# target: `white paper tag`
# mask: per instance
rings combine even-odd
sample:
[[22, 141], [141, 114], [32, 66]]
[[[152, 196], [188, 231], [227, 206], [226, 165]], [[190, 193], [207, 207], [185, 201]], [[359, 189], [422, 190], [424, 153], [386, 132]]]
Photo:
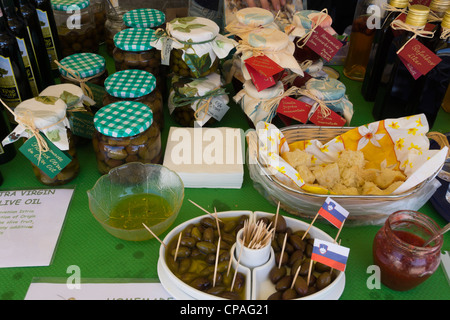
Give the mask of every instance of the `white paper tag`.
[[164, 65], [168, 66], [170, 62], [170, 58], [172, 47], [173, 40], [169, 38], [162, 38], [163, 46], [162, 44], [161, 57], [161, 64]]
[[229, 110], [229, 106], [220, 99], [220, 97], [216, 97], [212, 99], [211, 100], [208, 110], [207, 114], [212, 117], [218, 121], [220, 121], [227, 112]]

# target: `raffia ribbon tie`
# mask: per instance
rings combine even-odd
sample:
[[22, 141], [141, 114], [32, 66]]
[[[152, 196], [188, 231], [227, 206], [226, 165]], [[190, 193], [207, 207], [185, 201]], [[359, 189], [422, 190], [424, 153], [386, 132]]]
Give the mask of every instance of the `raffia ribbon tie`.
[[[212, 94], [208, 97], [202, 101], [205, 101], [195, 110], [194, 115], [196, 121], [203, 121], [207, 114], [209, 110], [209, 107], [213, 98], [219, 96], [223, 94], [223, 91], [218, 89], [221, 89], [221, 86], [217, 87], [210, 92], [214, 93]], [[203, 116], [200, 120], [199, 115], [202, 111], [204, 112]]]
[[271, 50], [264, 48], [257, 48], [252, 46], [247, 42], [241, 39], [236, 47], [236, 54], [238, 55], [240, 54], [251, 53], [251, 56], [263, 56], [269, 54], [276, 53], [276, 51]]
[[441, 33], [440, 38], [444, 40], [448, 40], [450, 37], [450, 28], [442, 28], [442, 32]]
[[283, 98], [291, 96], [299, 95], [301, 90], [297, 87], [293, 86], [287, 90], [281, 93], [277, 96], [273, 98], [267, 99], [259, 99], [261, 102], [261, 109], [268, 113], [269, 117], [267, 118], [270, 119], [274, 116], [275, 116], [277, 108]]
[[226, 35], [240, 35], [247, 34], [254, 31], [262, 28], [261, 24], [257, 26], [251, 25], [245, 25], [237, 22], [233, 22], [225, 27], [225, 30], [229, 33]]
[[388, 17], [395, 12], [397, 12], [407, 14], [408, 10], [408, 8], [398, 8], [389, 4], [390, 3], [383, 3], [382, 5], [382, 9], [390, 13], [388, 15], [384, 20], [383, 25], [380, 27], [383, 28], [386, 22], [387, 20], [388, 22]]
[[440, 17], [436, 15], [436, 13], [432, 11], [430, 11], [428, 17], [428, 22], [432, 23], [437, 22], [442, 22], [443, 18]]
[[402, 21], [398, 20], [394, 20], [391, 24], [391, 28], [394, 30], [402, 30], [410, 32], [414, 33], [413, 34], [413, 35], [397, 52], [397, 54], [402, 51], [407, 44], [418, 36], [426, 38], [432, 38], [434, 35], [434, 31], [427, 31], [422, 28], [420, 28], [414, 27]]
[[307, 97], [316, 102], [323, 118], [326, 118], [331, 115], [332, 111], [328, 108], [327, 103], [336, 103], [340, 102], [343, 98], [339, 99], [340, 100], [326, 101], [326, 102], [318, 97], [315, 93], [311, 91], [306, 89], [300, 89], [300, 94]]
[[[320, 12], [319, 20], [318, 18], [317, 23], [313, 24], [312, 29], [302, 37], [297, 40], [296, 45], [299, 49], [302, 49], [306, 44], [312, 35], [315, 31], [318, 26], [327, 18], [328, 14], [328, 12], [326, 8]], [[303, 41], [303, 43], [301, 44], [299, 43]]]
[[[89, 77], [83, 78], [81, 77], [79, 72], [77, 71], [62, 65], [56, 60], [53, 61], [59, 66], [57, 67], [59, 67], [63, 69], [67, 72], [67, 76], [62, 76], [72, 81], [79, 83], [80, 86], [85, 96], [86, 96], [93, 100], [94, 96], [91, 89], [90, 88], [86, 83], [87, 82], [94, 78], [98, 77], [98, 75], [96, 75]], [[106, 70], [102, 72], [106, 72]]]

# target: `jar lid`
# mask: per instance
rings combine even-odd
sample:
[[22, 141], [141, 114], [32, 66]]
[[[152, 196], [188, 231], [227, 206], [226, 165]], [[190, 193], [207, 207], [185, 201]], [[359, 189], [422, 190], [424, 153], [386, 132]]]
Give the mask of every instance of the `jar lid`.
[[142, 8], [144, 9], [136, 9], [129, 11], [123, 15], [123, 20], [126, 26], [135, 28], [136, 27], [141, 27], [148, 28], [157, 27], [161, 25], [165, 22], [165, 15], [163, 12], [156, 9]]
[[255, 99], [263, 99], [263, 100], [275, 98], [275, 97], [279, 96], [284, 93], [284, 86], [282, 82], [278, 80], [277, 84], [269, 88], [259, 91], [256, 88], [251, 80], [248, 80], [244, 82], [243, 86], [245, 90], [246, 93], [251, 97]]
[[246, 25], [255, 27], [268, 25], [274, 21], [274, 17], [272, 12], [268, 10], [262, 8], [256, 7], [252, 7], [248, 8], [244, 8], [236, 12], [235, 16], [238, 22]]
[[262, 49], [269, 49], [273, 51], [277, 51], [285, 49], [291, 42], [288, 36], [284, 32], [274, 29], [262, 28], [251, 32], [247, 35], [244, 35], [249, 45], [255, 48]]
[[146, 51], [154, 49], [150, 42], [156, 40], [155, 33], [154, 29], [144, 28], [129, 28], [121, 31], [117, 33], [114, 37], [115, 46], [124, 51], [131, 51], [133, 52]]
[[131, 101], [118, 101], [110, 104], [100, 109], [94, 116], [94, 125], [97, 131], [102, 134], [107, 136], [121, 138], [130, 137], [141, 133], [147, 130], [153, 124], [153, 112], [148, 106], [142, 103]]
[[314, 92], [317, 97], [326, 102], [329, 101], [335, 101], [340, 99], [344, 96], [346, 92], [346, 88], [344, 84], [340, 81], [336, 79], [332, 78], [328, 78], [323, 80], [321, 79], [315, 79], [313, 78], [306, 82], [305, 86], [307, 90]]
[[441, 23], [442, 28], [450, 29], [450, 9], [448, 9], [445, 14], [443, 19]]
[[124, 70], [114, 73], [108, 77], [105, 81], [105, 89], [107, 93], [115, 97], [122, 98], [136, 98], [144, 96], [150, 93], [155, 89], [156, 85], [156, 78], [152, 74], [148, 72], [143, 70], [133, 69], [127, 69], [129, 70]]
[[407, 14], [405, 22], [410, 25], [417, 27], [422, 27], [426, 25], [428, 16], [430, 11], [429, 7], [428, 7], [421, 5], [413, 5], [409, 7], [409, 9], [408, 14]]
[[[78, 72], [81, 78], [85, 78], [94, 76], [104, 71], [106, 67], [106, 63], [105, 58], [97, 54], [93, 53], [77, 53], [66, 57], [60, 61], [61, 65], [67, 68]], [[59, 72], [64, 76], [68, 76], [68, 72], [63, 68], [59, 67]]]
[[80, 10], [86, 8], [90, 5], [90, 0], [52, 0], [51, 3], [54, 10], [62, 11], [66, 11], [72, 6], [77, 6]]
[[219, 33], [220, 29], [218, 25], [213, 21], [209, 19], [200, 17], [185, 17], [181, 18], [177, 18], [166, 24], [168, 33], [178, 40], [184, 42], [193, 42], [194, 44], [202, 42], [207, 42], [213, 40]]

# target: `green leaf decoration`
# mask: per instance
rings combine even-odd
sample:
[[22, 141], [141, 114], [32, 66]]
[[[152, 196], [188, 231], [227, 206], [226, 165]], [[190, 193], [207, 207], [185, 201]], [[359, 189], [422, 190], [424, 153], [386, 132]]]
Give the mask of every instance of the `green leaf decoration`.
[[198, 93], [198, 89], [194, 87], [185, 86], [183, 87], [178, 89], [178, 92], [186, 97], [194, 97]]
[[204, 54], [203, 56], [199, 57], [195, 54], [189, 54], [185, 53], [185, 57], [184, 60], [189, 67], [192, 72], [197, 78], [199, 77], [207, 71], [208, 71], [211, 66], [211, 59], [209, 53]]
[[55, 130], [51, 131], [48, 131], [46, 134], [47, 138], [51, 141], [53, 142], [57, 142], [61, 140], [59, 133], [59, 130]]
[[195, 17], [183, 17], [179, 18], [175, 18], [171, 23], [171, 24], [178, 23], [182, 24], [186, 24], [195, 20], [197, 18]]
[[40, 102], [44, 104], [55, 105], [55, 104], [58, 99], [58, 97], [46, 96], [39, 96], [35, 97], [35, 100]]
[[206, 25], [200, 24], [184, 24], [186, 25], [179, 24], [181, 25], [174, 26], [173, 29], [184, 33], [189, 33], [194, 29], [198, 29], [203, 27]]
[[59, 98], [63, 100], [66, 104], [67, 106], [71, 106], [79, 101], [80, 98], [77, 96], [67, 91], [63, 91]]
[[224, 48], [224, 44], [225, 42], [221, 40], [216, 40], [216, 44], [218, 48], [222, 49]]

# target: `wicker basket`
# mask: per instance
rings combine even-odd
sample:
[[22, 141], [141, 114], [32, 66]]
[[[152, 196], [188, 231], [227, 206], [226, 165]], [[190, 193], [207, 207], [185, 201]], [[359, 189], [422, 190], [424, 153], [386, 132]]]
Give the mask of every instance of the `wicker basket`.
[[[383, 224], [388, 215], [400, 209], [413, 210], [419, 210], [431, 197], [440, 185], [439, 181], [435, 177], [443, 167], [439, 167], [432, 176], [415, 187], [401, 194], [389, 195], [358, 195], [354, 196], [346, 195], [332, 195], [336, 201], [350, 212], [345, 225], [379, 225]], [[247, 133], [248, 151], [248, 164], [250, 176], [254, 183], [254, 187], [269, 201], [275, 206], [279, 203], [282, 209], [294, 215], [304, 218], [313, 219], [326, 199], [329, 195], [309, 193], [297, 188], [287, 186], [273, 177], [263, 165], [258, 161], [257, 152], [257, 137], [255, 131]], [[325, 143], [353, 128], [349, 127], [326, 127], [302, 125], [295, 125], [280, 129], [288, 143], [298, 141], [315, 139]], [[440, 133], [432, 133], [436, 136]], [[437, 141], [440, 145], [442, 141]]]

